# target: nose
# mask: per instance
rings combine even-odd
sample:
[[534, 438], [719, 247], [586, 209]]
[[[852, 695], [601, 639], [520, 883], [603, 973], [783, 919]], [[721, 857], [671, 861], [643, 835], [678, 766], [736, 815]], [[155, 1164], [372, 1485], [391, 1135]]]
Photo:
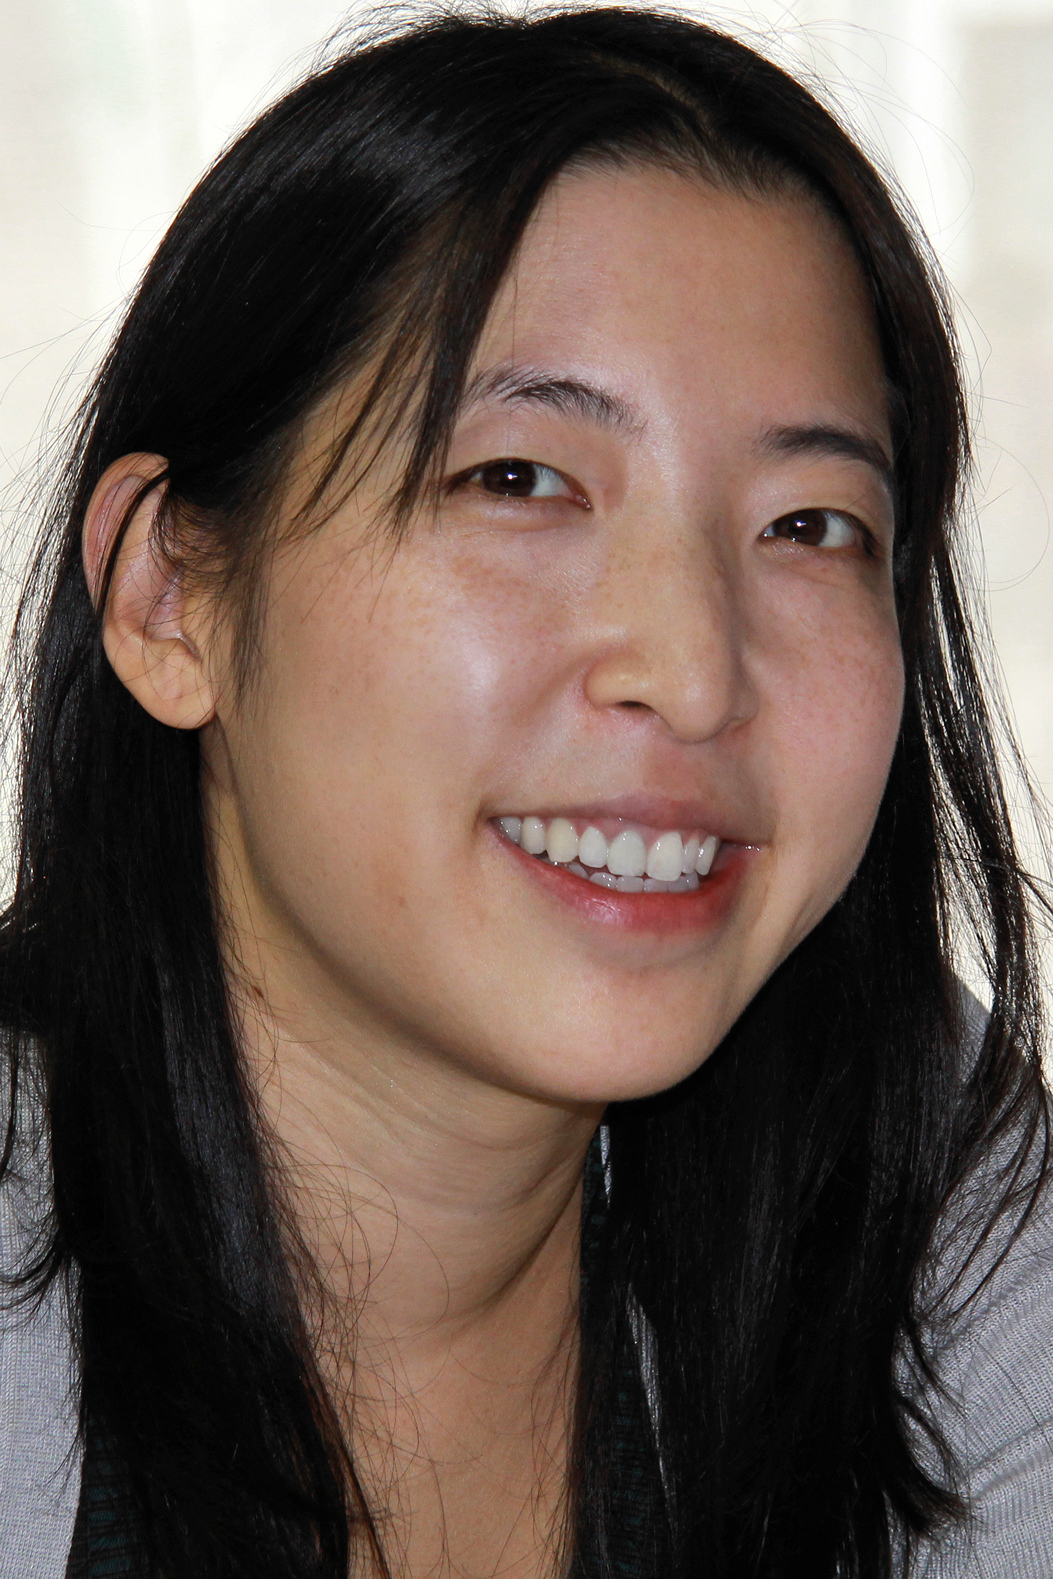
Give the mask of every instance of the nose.
[[704, 532], [696, 529], [671, 537], [655, 533], [640, 534], [644, 541], [620, 547], [596, 593], [594, 653], [585, 676], [585, 694], [596, 709], [644, 708], [661, 720], [676, 738], [689, 742], [708, 741], [749, 720], [756, 710], [756, 695], [749, 673], [747, 620], [733, 565], [725, 561]]

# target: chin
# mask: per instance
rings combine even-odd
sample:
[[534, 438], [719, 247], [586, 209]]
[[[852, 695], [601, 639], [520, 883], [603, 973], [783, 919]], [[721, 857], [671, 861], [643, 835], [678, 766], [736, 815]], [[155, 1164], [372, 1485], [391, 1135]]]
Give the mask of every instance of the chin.
[[641, 1027], [637, 1038], [626, 1034], [624, 1027], [582, 1034], [581, 1027], [553, 1034], [552, 1043], [561, 1050], [556, 1056], [547, 1051], [524, 1056], [516, 1085], [521, 1083], [544, 1100], [560, 1103], [603, 1106], [609, 1103], [643, 1099], [672, 1088], [696, 1071], [719, 1043], [727, 1027], [700, 1026], [689, 1041], [685, 1041], [683, 1023], [678, 1024], [661, 1040], [652, 1023]]

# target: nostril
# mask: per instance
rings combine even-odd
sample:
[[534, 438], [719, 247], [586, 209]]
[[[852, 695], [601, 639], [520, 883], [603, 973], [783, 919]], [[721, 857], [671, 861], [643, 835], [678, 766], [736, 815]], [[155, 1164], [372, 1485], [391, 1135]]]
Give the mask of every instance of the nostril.
[[647, 704], [634, 700], [624, 700], [618, 705], [626, 709], [647, 709]]

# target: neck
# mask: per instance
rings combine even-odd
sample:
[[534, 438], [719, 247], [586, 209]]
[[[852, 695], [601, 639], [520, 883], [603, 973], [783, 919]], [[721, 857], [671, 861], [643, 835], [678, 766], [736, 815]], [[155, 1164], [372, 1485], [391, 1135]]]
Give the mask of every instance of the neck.
[[257, 1017], [250, 1048], [259, 1069], [264, 1110], [286, 1159], [295, 1215], [320, 1267], [333, 1270], [330, 1293], [349, 1298], [359, 1315], [357, 1343], [396, 1334], [404, 1359], [414, 1348], [444, 1345], [477, 1329], [499, 1327], [510, 1307], [530, 1308], [551, 1332], [566, 1320], [575, 1298], [582, 1163], [600, 1110], [562, 1107], [493, 1086], [393, 1037], [383, 1044], [364, 1036], [329, 1037], [315, 1025], [307, 1035], [283, 1018], [264, 1022]]
[[577, 1359], [578, 1262], [583, 1159], [600, 1110], [565, 1109], [488, 1085], [399, 1043], [294, 1031], [284, 1016], [267, 1026], [258, 1018], [249, 1046], [258, 1064], [263, 1107], [286, 1160], [293, 1207], [326, 1286], [323, 1368], [334, 1399], [342, 1409], [364, 1487], [383, 1517], [393, 1573], [411, 1576], [456, 1573], [507, 1573], [510, 1579], [534, 1579], [561, 1566], [570, 1426]]

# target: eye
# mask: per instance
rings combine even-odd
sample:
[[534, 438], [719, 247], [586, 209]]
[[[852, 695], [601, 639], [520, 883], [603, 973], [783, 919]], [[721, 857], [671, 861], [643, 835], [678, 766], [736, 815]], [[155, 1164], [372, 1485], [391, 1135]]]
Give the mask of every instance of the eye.
[[838, 550], [862, 547], [868, 554], [873, 552], [871, 532], [855, 517], [844, 512], [823, 508], [810, 508], [790, 513], [775, 520], [763, 532], [762, 537], [780, 539], [809, 547]]
[[512, 458], [488, 462], [467, 475], [464, 480], [477, 486], [485, 492], [505, 498], [526, 499], [562, 498], [584, 503], [576, 491], [557, 471], [540, 463]]

